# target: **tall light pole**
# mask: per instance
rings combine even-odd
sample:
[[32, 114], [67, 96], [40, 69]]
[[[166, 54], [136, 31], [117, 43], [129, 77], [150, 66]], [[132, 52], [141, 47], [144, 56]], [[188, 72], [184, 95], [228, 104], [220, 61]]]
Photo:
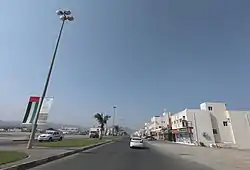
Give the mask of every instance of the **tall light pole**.
[[116, 108], [118, 107], [114, 106], [113, 107], [114, 110], [113, 115], [113, 122], [112, 133], [114, 136], [114, 130], [115, 122]]
[[59, 15], [62, 22], [59, 33], [56, 44], [52, 58], [49, 70], [44, 87], [42, 95], [40, 101], [37, 113], [36, 114], [35, 121], [34, 121], [32, 126], [32, 130], [27, 147], [29, 149], [33, 148], [32, 147], [32, 142], [34, 138], [36, 132], [38, 119], [39, 118], [39, 114], [41, 110], [44, 99], [46, 96], [46, 94], [50, 79], [53, 68], [53, 67], [55, 60], [56, 55], [60, 40], [61, 36], [65, 21], [73, 21], [74, 19], [75, 18], [71, 15], [71, 11], [62, 10], [58, 10], [56, 11], [57, 15]]

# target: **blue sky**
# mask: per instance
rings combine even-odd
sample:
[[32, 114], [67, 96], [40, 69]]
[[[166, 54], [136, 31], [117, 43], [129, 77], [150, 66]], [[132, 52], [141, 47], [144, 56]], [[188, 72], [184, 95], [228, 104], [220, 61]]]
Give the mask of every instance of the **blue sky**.
[[151, 116], [161, 114], [164, 108], [174, 112], [187, 108], [197, 108], [203, 101], [225, 101], [230, 109], [249, 109], [250, 83], [250, 21], [249, 0], [220, 0], [188, 0], [159, 0], [155, 1], [151, 0], [58, 0], [51, 1], [13, 0], [2, 0], [0, 15], [1, 22], [0, 33], [1, 37], [0, 42], [0, 94], [1, 120], [22, 120], [29, 96], [41, 94], [60, 25], [60, 21], [55, 13], [58, 8], [70, 9], [75, 17], [75, 21], [65, 25], [48, 92], [48, 96], [54, 96], [55, 100], [49, 117], [49, 121], [84, 125], [91, 125], [94, 121], [93, 116], [94, 112], [106, 112], [112, 115], [112, 106], [117, 104], [117, 121], [125, 125], [134, 127], [139, 126]]

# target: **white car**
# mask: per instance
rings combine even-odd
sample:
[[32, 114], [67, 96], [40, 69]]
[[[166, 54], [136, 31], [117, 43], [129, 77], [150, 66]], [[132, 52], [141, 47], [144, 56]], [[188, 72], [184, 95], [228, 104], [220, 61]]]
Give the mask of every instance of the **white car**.
[[143, 140], [139, 137], [131, 137], [130, 142], [130, 148], [143, 148], [144, 146]]
[[63, 138], [63, 136], [61, 132], [57, 131], [46, 131], [45, 133], [38, 136], [38, 140], [39, 142], [44, 141], [52, 141], [57, 140], [61, 141]]

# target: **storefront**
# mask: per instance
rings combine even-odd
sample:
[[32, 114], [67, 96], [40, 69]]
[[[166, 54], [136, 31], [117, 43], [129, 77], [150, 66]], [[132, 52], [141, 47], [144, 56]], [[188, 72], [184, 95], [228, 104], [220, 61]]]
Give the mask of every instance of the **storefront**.
[[194, 140], [193, 139], [192, 127], [188, 127], [190, 128], [182, 128], [174, 130], [173, 129], [173, 133], [175, 136], [176, 143], [179, 143], [192, 144]]
[[158, 139], [162, 139], [162, 129], [160, 128], [152, 130], [151, 131], [151, 135], [157, 138]]

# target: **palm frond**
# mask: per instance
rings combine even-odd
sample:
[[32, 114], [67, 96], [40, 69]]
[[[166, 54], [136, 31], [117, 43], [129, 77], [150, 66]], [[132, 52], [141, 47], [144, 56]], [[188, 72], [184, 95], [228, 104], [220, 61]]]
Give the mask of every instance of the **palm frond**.
[[106, 124], [107, 124], [108, 120], [112, 117], [108, 115], [105, 115], [103, 119], [103, 123]]
[[103, 124], [104, 118], [103, 120], [103, 115], [100, 113], [96, 113], [94, 116], [94, 117], [98, 122], [99, 124]]

